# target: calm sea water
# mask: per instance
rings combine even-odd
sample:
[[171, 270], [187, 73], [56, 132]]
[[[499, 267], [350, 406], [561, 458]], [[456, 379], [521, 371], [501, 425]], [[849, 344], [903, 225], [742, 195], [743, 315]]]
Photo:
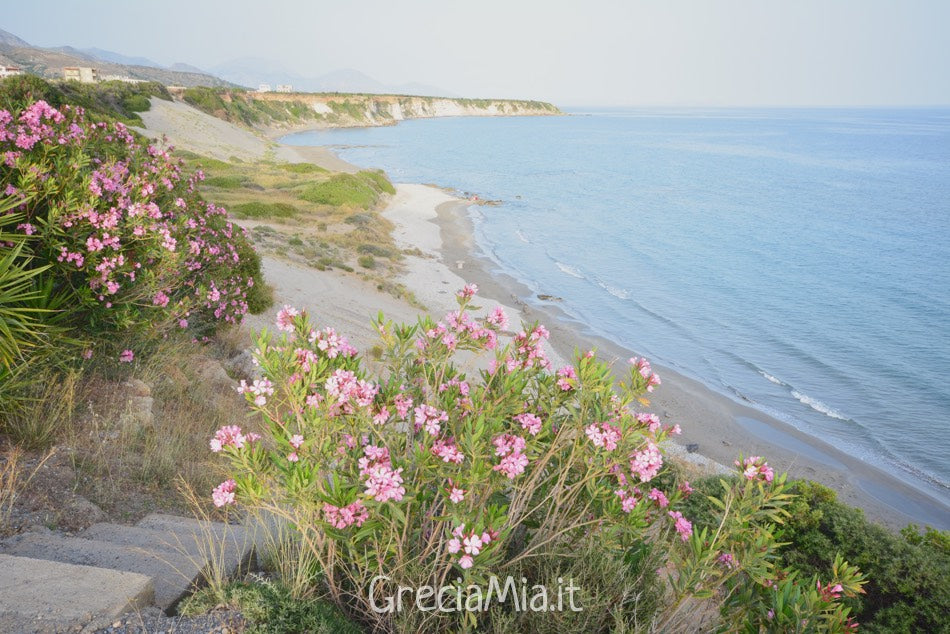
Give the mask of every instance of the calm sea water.
[[478, 245], [500, 265], [535, 291], [563, 297], [563, 308], [597, 332], [732, 396], [751, 400], [757, 407], [851, 453], [902, 475], [947, 501], [950, 494], [950, 110], [815, 110], [650, 110], [594, 112], [551, 118], [466, 118], [407, 121], [393, 127], [302, 133], [284, 139], [290, 143], [335, 146], [346, 161], [385, 169], [395, 181], [434, 183], [505, 201], [502, 206], [473, 209]]

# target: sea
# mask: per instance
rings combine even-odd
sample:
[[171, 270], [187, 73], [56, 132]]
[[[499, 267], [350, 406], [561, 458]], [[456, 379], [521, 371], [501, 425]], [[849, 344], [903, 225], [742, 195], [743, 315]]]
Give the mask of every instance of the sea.
[[395, 126], [296, 133], [282, 139], [288, 144], [330, 146], [344, 159], [360, 166], [383, 168], [395, 182], [434, 183], [501, 203], [469, 207], [480, 251], [536, 293], [560, 296], [559, 307], [591, 330], [741, 402], [749, 404], [886, 471], [950, 504], [950, 109], [587, 109], [554, 117], [447, 118], [404, 121]]

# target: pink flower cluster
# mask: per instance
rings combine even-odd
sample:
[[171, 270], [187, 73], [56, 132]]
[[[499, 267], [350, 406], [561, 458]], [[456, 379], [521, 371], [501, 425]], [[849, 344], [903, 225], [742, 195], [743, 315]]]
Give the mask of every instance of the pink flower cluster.
[[570, 391], [576, 389], [578, 384], [578, 379], [576, 371], [573, 366], [564, 366], [559, 368], [556, 374], [557, 376], [556, 385], [563, 391]]
[[634, 357], [629, 359], [629, 363], [635, 367], [642, 378], [646, 380], [647, 384], [646, 389], [648, 392], [652, 392], [656, 386], [660, 385], [661, 383], [660, 377], [655, 373], [654, 373], [648, 360], [644, 358]]
[[421, 351], [426, 351], [433, 343], [438, 342], [450, 351], [454, 351], [463, 343], [469, 343], [477, 349], [493, 350], [497, 345], [497, 334], [493, 327], [482, 327], [466, 313], [461, 311], [454, 311], [447, 314], [443, 321], [438, 322], [435, 326], [426, 330], [423, 337], [416, 341], [416, 346]]
[[503, 458], [492, 470], [502, 472], [507, 478], [512, 479], [524, 472], [529, 463], [528, 458], [522, 453], [526, 446], [526, 442], [524, 438], [510, 434], [501, 434], [493, 439], [493, 444], [496, 448], [495, 454]]
[[596, 448], [604, 448], [607, 451], [612, 451], [616, 449], [621, 439], [621, 434], [620, 429], [616, 426], [605, 422], [598, 424], [595, 423], [588, 426], [585, 430], [586, 435]]
[[373, 402], [379, 390], [377, 385], [357, 378], [354, 372], [348, 370], [336, 369], [326, 381], [325, 386], [328, 397], [332, 400], [334, 411], [349, 414], [353, 413], [356, 407], [369, 407]]
[[740, 461], [735, 461], [735, 465], [741, 468], [744, 477], [749, 480], [761, 480], [769, 483], [773, 481], [774, 477], [774, 472], [765, 460], [758, 456], [753, 456], [746, 459], [740, 463]]
[[682, 513], [678, 511], [669, 511], [668, 516], [674, 520], [674, 527], [684, 542], [688, 540], [691, 536], [693, 531], [691, 522], [683, 517]]
[[429, 434], [435, 436], [439, 434], [441, 428], [440, 423], [448, 421], [448, 413], [432, 406], [423, 404], [418, 406], [414, 410], [414, 423], [416, 431], [423, 429]]
[[212, 498], [213, 502], [216, 507], [221, 507], [235, 503], [236, 482], [232, 479], [228, 479], [215, 487], [212, 493]]
[[448, 463], [460, 464], [464, 461], [464, 456], [456, 446], [453, 437], [446, 439], [439, 439], [435, 440], [431, 450], [433, 454], [442, 459], [442, 461]]
[[[0, 176], [0, 190], [20, 203], [17, 209], [26, 217], [17, 229], [42, 245], [39, 250], [54, 254], [50, 261], [61, 266], [77, 287], [77, 310], [100, 310], [97, 323], [126, 328], [130, 314], [149, 324], [172, 316], [167, 322], [188, 324], [189, 314], [193, 326], [220, 321], [236, 324], [247, 311], [247, 292], [255, 281], [242, 271], [242, 254], [250, 249], [244, 230], [227, 222], [225, 210], [200, 200], [196, 187], [202, 175], [185, 179], [180, 165], [166, 150], [140, 145], [124, 124], [86, 121], [83, 109], [66, 106], [60, 111], [40, 100], [26, 107], [16, 118], [5, 110], [0, 110], [0, 151], [7, 171]], [[107, 309], [129, 308], [119, 320]], [[142, 296], [153, 298], [149, 306], [139, 301]], [[72, 186], [79, 183], [89, 184], [82, 189]]]
[[630, 463], [630, 471], [638, 475], [641, 481], [647, 482], [657, 475], [663, 464], [663, 457], [657, 445], [651, 441], [647, 441], [645, 448], [636, 452], [631, 456]]
[[526, 413], [515, 415], [514, 420], [520, 424], [523, 429], [533, 436], [537, 435], [541, 431], [542, 425], [542, 420], [537, 416], [531, 413]]
[[318, 349], [325, 353], [328, 358], [334, 359], [340, 356], [351, 358], [356, 356], [358, 350], [350, 345], [346, 337], [337, 334], [333, 328], [328, 327], [321, 331], [312, 330], [308, 338], [310, 343], [316, 345]]
[[355, 524], [359, 528], [369, 517], [369, 512], [361, 500], [356, 501], [344, 507], [338, 507], [328, 503], [324, 503], [323, 510], [325, 521], [335, 528], [340, 529], [344, 529], [351, 525]]
[[385, 502], [392, 500], [397, 502], [402, 500], [406, 492], [401, 474], [403, 470], [402, 467], [393, 471], [390, 459], [388, 449], [367, 445], [364, 449], [364, 456], [359, 462], [361, 478], [365, 478], [365, 492], [379, 502]]
[[261, 435], [251, 432], [246, 435], [242, 433], [241, 427], [234, 425], [220, 427], [216, 432], [214, 436], [209, 443], [211, 451], [216, 453], [221, 451], [226, 447], [232, 447], [235, 449], [241, 449], [245, 447], [246, 443], [254, 442], [260, 439]]
[[483, 531], [480, 535], [475, 531], [465, 532], [465, 524], [463, 523], [456, 527], [452, 532], [452, 536], [447, 545], [448, 552], [452, 554], [462, 553], [459, 559], [459, 566], [464, 569], [470, 569], [474, 564], [474, 558], [497, 537], [497, 533], [489, 530]]
[[297, 309], [288, 305], [286, 305], [277, 313], [276, 320], [277, 329], [286, 332], [293, 332], [294, 328], [294, 320], [300, 313]]
[[249, 386], [244, 379], [241, 380], [237, 389], [238, 393], [243, 394], [247, 394], [253, 396], [253, 401], [256, 406], [263, 407], [267, 401], [266, 397], [274, 394], [274, 388], [272, 383], [267, 378], [255, 380]]

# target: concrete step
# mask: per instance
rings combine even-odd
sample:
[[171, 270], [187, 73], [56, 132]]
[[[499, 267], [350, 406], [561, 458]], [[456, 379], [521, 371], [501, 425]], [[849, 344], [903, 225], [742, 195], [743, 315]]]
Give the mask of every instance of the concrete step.
[[162, 547], [144, 548], [88, 539], [39, 533], [25, 533], [9, 539], [0, 545], [0, 553], [45, 560], [138, 573], [152, 579], [155, 604], [164, 610], [169, 610], [191, 589], [199, 577], [205, 562]]
[[142, 574], [40, 559], [0, 554], [0, 632], [60, 632], [81, 625], [110, 621], [123, 613], [153, 604], [154, 588], [151, 578]]
[[179, 535], [169, 531], [152, 529], [140, 527], [103, 523], [99, 523], [91, 526], [76, 535], [80, 538], [112, 543], [124, 546], [135, 547], [146, 549], [158, 549], [180, 554], [204, 562], [205, 554], [193, 540], [182, 540]]
[[258, 531], [250, 530], [242, 526], [155, 513], [147, 516], [138, 523], [137, 527], [164, 534], [166, 541], [180, 544], [191, 552], [201, 553], [204, 558], [226, 575], [233, 575], [239, 568], [246, 569], [253, 564], [255, 550], [261, 541]]

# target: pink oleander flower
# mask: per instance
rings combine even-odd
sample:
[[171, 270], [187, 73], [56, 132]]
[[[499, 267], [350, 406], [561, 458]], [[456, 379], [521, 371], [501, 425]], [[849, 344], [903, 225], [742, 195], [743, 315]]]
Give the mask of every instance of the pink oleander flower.
[[731, 553], [723, 553], [716, 559], [728, 569], [734, 569], [738, 567], [738, 563], [735, 558]]
[[685, 481], [679, 485], [679, 489], [687, 498], [695, 489], [690, 485], [689, 481]]
[[564, 366], [557, 370], [556, 374], [558, 378], [555, 384], [563, 391], [569, 391], [575, 389], [577, 386], [578, 379], [575, 368], [572, 366]]
[[432, 406], [423, 404], [418, 406], [414, 409], [415, 419], [414, 417], [415, 428], [417, 431], [424, 428], [426, 432], [433, 436], [437, 435], [441, 431], [440, 423], [448, 421], [448, 413]]
[[634, 416], [638, 422], [647, 426], [650, 432], [654, 433], [661, 427], [661, 422], [659, 418], [656, 414], [643, 412], [644, 413], [638, 413]]
[[328, 503], [323, 505], [324, 518], [332, 527], [339, 529], [344, 529], [354, 524], [359, 528], [369, 517], [368, 510], [360, 499], [344, 507], [338, 507]]
[[655, 386], [661, 385], [660, 377], [655, 373], [654, 373], [648, 360], [638, 357], [629, 358], [629, 363], [635, 367], [640, 375], [647, 381], [647, 391], [652, 392]]
[[384, 425], [389, 420], [390, 416], [390, 412], [386, 407], [382, 407], [378, 412], [374, 414], [372, 420], [374, 425]]
[[294, 449], [299, 449], [302, 445], [304, 441], [304, 437], [299, 434], [295, 434], [290, 438], [289, 442]]
[[223, 506], [235, 503], [235, 497], [236, 483], [233, 479], [229, 479], [220, 484], [213, 490], [212, 495], [213, 502], [216, 507], [223, 507]]
[[413, 399], [399, 392], [394, 399], [394, 404], [398, 415], [401, 419], [405, 420], [409, 411], [412, 407], [413, 403]]
[[501, 472], [509, 479], [513, 479], [524, 472], [529, 463], [528, 457], [516, 450], [511, 453], [503, 457], [499, 464], [494, 466], [492, 470]]
[[474, 296], [478, 291], [478, 285], [474, 284], [468, 284], [463, 287], [463, 289], [457, 292], [457, 297], [464, 299], [468, 299]]
[[287, 460], [290, 462], [295, 463], [299, 461], [299, 457], [296, 451], [294, 451], [287, 455]]
[[294, 328], [293, 319], [300, 314], [298, 310], [286, 304], [278, 313], [276, 319], [277, 328], [282, 331], [293, 332]]
[[537, 416], [530, 413], [522, 413], [514, 417], [514, 420], [520, 424], [523, 429], [533, 436], [538, 434], [541, 430], [542, 426], [542, 420]]
[[392, 500], [397, 502], [402, 500], [406, 492], [401, 474], [403, 470], [402, 468], [394, 470], [390, 466], [377, 465], [368, 469], [366, 475], [365, 492], [379, 502], [385, 502]]
[[745, 459], [742, 463], [735, 461], [735, 465], [741, 468], [744, 476], [749, 480], [761, 480], [771, 484], [774, 478], [774, 472], [765, 460], [758, 456], [753, 456]]
[[620, 428], [605, 422], [598, 424], [594, 423], [585, 428], [585, 433], [595, 447], [602, 448], [608, 451], [612, 451], [616, 449], [621, 439]]
[[508, 327], [509, 321], [504, 309], [500, 306], [496, 306], [485, 319], [487, 323], [500, 329], [503, 330]]
[[649, 440], [644, 449], [633, 453], [630, 460], [630, 471], [638, 475], [641, 481], [647, 482], [657, 475], [663, 464], [663, 458], [656, 444]]
[[472, 567], [474, 562], [473, 557], [469, 555], [464, 555], [460, 558], [459, 563], [460, 567], [464, 569], [468, 569]]
[[216, 453], [221, 451], [226, 447], [232, 447], [235, 449], [242, 449], [246, 442], [251, 442], [260, 438], [258, 434], [250, 434], [246, 436], [242, 433], [241, 427], [234, 425], [224, 426], [217, 430], [210, 442], [211, 451]]
[[131, 363], [134, 359], [134, 351], [127, 349], [121, 353], [119, 357], [119, 361], [123, 363]]
[[669, 501], [665, 494], [657, 488], [653, 488], [648, 495], [649, 499], [654, 500], [660, 508], [664, 508], [669, 505]]
[[93, 350], [91, 349], [87, 349], [82, 352], [82, 357], [87, 360], [91, 359], [93, 356]]
[[450, 484], [449, 493], [449, 498], [452, 503], [456, 504], [464, 500], [464, 498], [466, 491], [458, 487], [453, 484]]
[[450, 463], [460, 464], [464, 461], [464, 456], [454, 443], [454, 439], [450, 438], [445, 440], [439, 439], [435, 440], [431, 449], [432, 453], [442, 459], [443, 462]]
[[688, 540], [692, 534], [692, 523], [683, 517], [682, 513], [675, 511], [669, 511], [668, 514], [674, 521], [674, 527], [684, 542]]
[[634, 489], [633, 494], [626, 489], [619, 489], [614, 492], [621, 500], [621, 507], [624, 513], [630, 513], [636, 506], [639, 501], [639, 496], [640, 492], [638, 489]]
[[160, 291], [153, 297], [153, 305], [161, 307], [166, 307], [170, 300], [167, 294], [161, 291]]

